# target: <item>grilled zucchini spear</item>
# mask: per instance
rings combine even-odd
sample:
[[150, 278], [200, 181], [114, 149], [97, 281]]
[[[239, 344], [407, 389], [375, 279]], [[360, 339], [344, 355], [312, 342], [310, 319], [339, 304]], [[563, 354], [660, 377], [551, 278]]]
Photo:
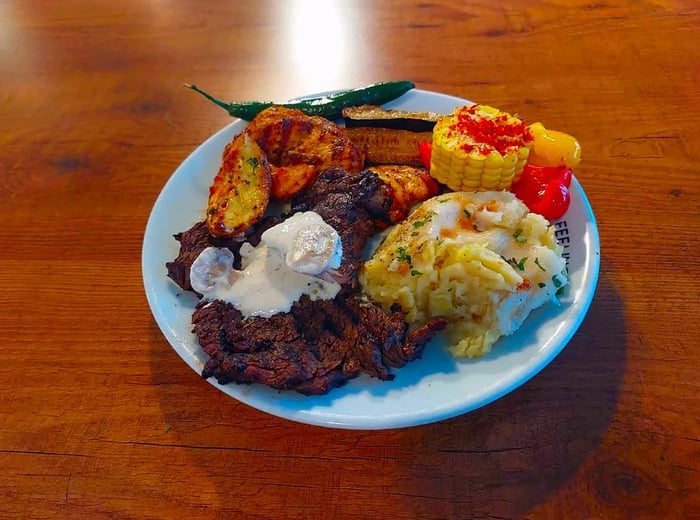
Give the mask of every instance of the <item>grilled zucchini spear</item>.
[[363, 105], [359, 106], [344, 108], [342, 113], [344, 122], [346, 127], [370, 127], [387, 128], [417, 132], [431, 132], [441, 114], [426, 111], [422, 112], [407, 111], [392, 109], [385, 109], [381, 107], [373, 105]]
[[343, 115], [347, 134], [357, 147], [365, 153], [367, 162], [371, 164], [395, 164], [417, 166], [423, 165], [418, 151], [420, 142], [432, 140], [432, 132], [439, 115], [431, 112], [415, 112], [387, 109], [378, 106], [364, 105], [345, 109]]
[[386, 128], [364, 127], [354, 127], [345, 129], [346, 134], [359, 150], [365, 154], [366, 160], [369, 164], [397, 164], [417, 166], [422, 165], [418, 151], [420, 142], [432, 140], [432, 132], [416, 132]]

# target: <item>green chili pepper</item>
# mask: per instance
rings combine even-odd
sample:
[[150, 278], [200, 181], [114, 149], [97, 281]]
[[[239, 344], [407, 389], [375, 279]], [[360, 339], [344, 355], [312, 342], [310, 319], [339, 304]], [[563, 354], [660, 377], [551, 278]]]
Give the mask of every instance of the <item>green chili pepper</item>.
[[390, 81], [377, 83], [356, 89], [342, 91], [322, 96], [306, 98], [299, 100], [283, 102], [260, 101], [234, 102], [227, 103], [212, 96], [194, 85], [184, 84], [184, 86], [202, 95], [217, 105], [227, 110], [229, 115], [250, 121], [261, 111], [271, 106], [276, 105], [300, 110], [308, 115], [325, 117], [332, 120], [341, 118], [343, 108], [367, 104], [380, 105], [395, 99], [399, 97], [415, 87], [414, 83], [407, 81]]

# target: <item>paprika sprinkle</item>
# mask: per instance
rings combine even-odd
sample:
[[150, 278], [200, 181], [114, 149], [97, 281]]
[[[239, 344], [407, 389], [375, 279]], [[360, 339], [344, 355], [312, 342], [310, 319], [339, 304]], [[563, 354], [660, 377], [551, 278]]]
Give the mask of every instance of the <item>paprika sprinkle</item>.
[[480, 191], [509, 189], [512, 183], [517, 180], [527, 160], [533, 136], [524, 123], [518, 118], [507, 113], [486, 105], [473, 105], [456, 108], [451, 115], [439, 118], [433, 131], [433, 135], [430, 172], [433, 177], [453, 190]]

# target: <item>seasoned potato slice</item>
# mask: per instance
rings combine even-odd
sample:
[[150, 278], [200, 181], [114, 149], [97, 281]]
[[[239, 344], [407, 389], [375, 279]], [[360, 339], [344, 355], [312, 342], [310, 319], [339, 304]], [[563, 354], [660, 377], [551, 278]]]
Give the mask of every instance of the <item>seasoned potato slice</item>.
[[313, 165], [300, 164], [291, 166], [277, 166], [271, 165], [272, 184], [271, 189], [271, 198], [278, 200], [289, 200], [305, 189], [315, 181], [319, 172], [317, 167]]
[[248, 132], [244, 131], [233, 139], [226, 147], [223, 153], [221, 166], [210, 189], [206, 219], [207, 226], [211, 234], [217, 236], [233, 236], [241, 233], [260, 220], [266, 209], [270, 198], [271, 180], [270, 165], [264, 152]]
[[406, 165], [375, 165], [367, 168], [377, 174], [389, 188], [392, 196], [392, 203], [389, 214], [392, 223], [397, 223], [406, 218], [414, 205], [438, 194], [440, 189], [439, 184], [433, 179], [425, 168]]
[[247, 130], [265, 152], [272, 167], [272, 185], [271, 198], [281, 200], [289, 200], [314, 181], [320, 172], [329, 167], [340, 167], [351, 173], [359, 173], [364, 163], [364, 156], [350, 139], [346, 136], [343, 128], [324, 118], [309, 116], [298, 110], [277, 106], [273, 106], [264, 110], [250, 122]]

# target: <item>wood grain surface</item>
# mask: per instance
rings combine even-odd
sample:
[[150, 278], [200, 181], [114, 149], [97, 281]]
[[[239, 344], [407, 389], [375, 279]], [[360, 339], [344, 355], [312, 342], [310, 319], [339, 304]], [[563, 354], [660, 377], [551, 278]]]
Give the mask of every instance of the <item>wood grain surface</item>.
[[[248, 519], [511, 519], [667, 519], [700, 518], [700, 339], [700, 245], [700, 5], [692, 0], [463, 2], [262, 0], [254, 2], [134, 1], [117, 2], [6, 0], [0, 4], [0, 338], [0, 518]], [[601, 267], [598, 288], [588, 316], [566, 349], [532, 381], [485, 408], [435, 424], [384, 431], [337, 430], [298, 424], [264, 414], [229, 398], [187, 367], [165, 340], [147, 306], [141, 275], [141, 240], [152, 205], [173, 170], [207, 137], [230, 122], [228, 115], [180, 86], [191, 81], [228, 99], [278, 99], [392, 79], [411, 79], [417, 86], [493, 105], [578, 136], [585, 160], [575, 171], [595, 210], [601, 237]]]

